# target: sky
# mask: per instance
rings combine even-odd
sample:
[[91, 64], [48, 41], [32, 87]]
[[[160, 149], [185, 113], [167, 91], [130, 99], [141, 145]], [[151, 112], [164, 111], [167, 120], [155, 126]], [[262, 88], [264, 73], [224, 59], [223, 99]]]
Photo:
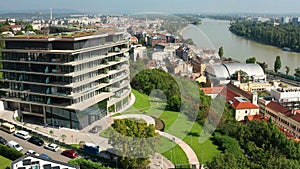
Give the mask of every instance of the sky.
[[61, 9], [74, 9], [81, 12], [88, 13], [86, 12], [105, 13], [131, 13], [152, 12], [175, 13], [300, 13], [300, 0], [1, 0], [0, 11], [16, 11], [50, 9], [48, 8]]

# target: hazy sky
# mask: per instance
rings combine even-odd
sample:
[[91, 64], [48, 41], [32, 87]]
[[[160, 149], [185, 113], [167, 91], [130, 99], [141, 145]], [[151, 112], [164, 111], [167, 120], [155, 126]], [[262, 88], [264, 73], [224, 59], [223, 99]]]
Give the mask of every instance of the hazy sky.
[[220, 13], [253, 12], [264, 13], [300, 13], [300, 0], [1, 0], [0, 11], [14, 10], [12, 11], [21, 10], [29, 10], [55, 8], [75, 9], [82, 12], [116, 13], [117, 12], [121, 13], [154, 12], [179, 13], [184, 13], [188, 12], [199, 13], [209, 12]]

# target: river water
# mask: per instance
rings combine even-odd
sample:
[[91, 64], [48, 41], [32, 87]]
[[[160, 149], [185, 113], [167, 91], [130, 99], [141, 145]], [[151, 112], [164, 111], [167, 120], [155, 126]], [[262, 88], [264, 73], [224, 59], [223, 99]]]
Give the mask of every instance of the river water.
[[220, 46], [223, 46], [224, 50], [224, 57], [228, 58], [230, 57], [241, 62], [245, 62], [246, 59], [250, 57], [256, 57], [256, 60], [260, 62], [266, 62], [268, 65], [268, 69], [273, 69], [276, 56], [281, 56], [281, 67], [280, 71], [285, 73], [285, 66], [289, 66], [291, 69], [289, 74], [293, 74], [295, 68], [300, 67], [300, 53], [291, 52], [283, 51], [282, 49], [268, 45], [266, 45], [250, 40], [235, 35], [229, 31], [230, 22], [210, 19], [202, 19], [202, 24], [198, 26], [191, 26], [181, 32], [184, 38], [192, 38], [194, 42], [197, 46], [201, 48], [214, 49], [217, 51]]

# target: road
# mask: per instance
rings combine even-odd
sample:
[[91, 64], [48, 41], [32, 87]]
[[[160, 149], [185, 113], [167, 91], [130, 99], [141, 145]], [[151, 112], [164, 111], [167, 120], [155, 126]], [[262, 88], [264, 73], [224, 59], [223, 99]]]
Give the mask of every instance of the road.
[[299, 87], [300, 86], [299, 82], [292, 80], [284, 78], [278, 76], [274, 77], [273, 75], [267, 75], [267, 79], [270, 81], [275, 80], [279, 80], [285, 83], [290, 84], [290, 85]]
[[0, 135], [8, 141], [12, 140], [17, 142], [18, 143], [22, 146], [24, 150], [21, 152], [25, 153], [28, 150], [33, 150], [38, 153], [40, 154], [44, 154], [43, 153], [48, 155], [54, 160], [60, 161], [63, 162], [67, 162], [71, 159], [60, 154], [62, 151], [60, 150], [56, 152], [51, 151], [44, 148], [45, 147], [40, 147], [31, 143], [30, 143], [26, 140], [24, 140], [15, 136], [12, 134], [7, 133], [1, 130], [0, 131]]

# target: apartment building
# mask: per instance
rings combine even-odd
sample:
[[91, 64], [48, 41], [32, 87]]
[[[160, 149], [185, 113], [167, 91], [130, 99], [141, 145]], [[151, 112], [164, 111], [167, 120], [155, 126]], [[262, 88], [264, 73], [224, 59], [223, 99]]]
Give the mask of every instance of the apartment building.
[[300, 107], [300, 87], [289, 87], [287, 88], [282, 88], [272, 89], [270, 95], [271, 93], [271, 97], [275, 99], [274, 100], [278, 102], [284, 106], [285, 106], [291, 109], [299, 109]]
[[297, 138], [300, 138], [300, 112], [299, 110], [295, 110], [289, 109], [289, 108], [282, 105], [278, 102], [271, 101], [271, 102], [267, 104], [265, 112], [265, 117], [269, 118], [270, 119], [279, 127], [283, 129], [288, 136], [289, 137], [291, 137], [291, 135]]
[[60, 35], [38, 36], [19, 36], [4, 39], [6, 46], [2, 51], [2, 65], [3, 79], [4, 87], [0, 89], [2, 94], [1, 99], [6, 109], [19, 110], [19, 114], [23, 119], [49, 125], [76, 129], [80, 129], [98, 120], [107, 115], [108, 110], [112, 112], [119, 110], [129, 102], [131, 90], [129, 82], [129, 66], [128, 41], [123, 39], [123, 32], [119, 32], [107, 29], [94, 32], [76, 32]]

